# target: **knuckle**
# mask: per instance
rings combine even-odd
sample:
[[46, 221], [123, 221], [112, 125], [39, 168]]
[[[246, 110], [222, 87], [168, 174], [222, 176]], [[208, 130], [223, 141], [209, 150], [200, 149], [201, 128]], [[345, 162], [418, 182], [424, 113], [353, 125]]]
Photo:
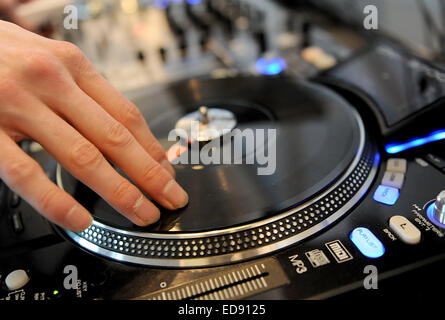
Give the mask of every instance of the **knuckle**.
[[146, 150], [149, 150], [150, 154], [155, 161], [159, 162], [165, 158], [165, 152], [159, 144], [160, 143], [156, 140], [152, 140], [148, 142], [147, 141]]
[[37, 78], [50, 78], [61, 74], [61, 67], [57, 63], [54, 57], [48, 53], [41, 51], [33, 51], [28, 54], [24, 60], [23, 66], [25, 75]]
[[70, 63], [70, 65], [74, 66], [75, 70], [78, 72], [84, 73], [91, 69], [90, 64], [88, 60], [81, 50], [81, 49], [72, 43], [63, 41], [58, 43], [58, 45], [62, 55], [66, 61]]
[[54, 203], [57, 203], [59, 194], [59, 191], [55, 188], [51, 188], [51, 189], [43, 194], [38, 200], [38, 205], [43, 212], [47, 212], [51, 211], [51, 209]]
[[71, 159], [73, 164], [78, 168], [83, 168], [89, 166], [95, 166], [99, 164], [102, 160], [102, 156], [98, 149], [93, 145], [89, 142], [83, 139], [78, 140], [73, 146], [71, 150]]
[[58, 45], [60, 49], [67, 58], [77, 58], [84, 55], [83, 54], [82, 51], [74, 44], [70, 42], [66, 41], [60, 41], [59, 40]]
[[3, 96], [3, 98], [8, 97], [15, 97], [21, 93], [22, 91], [22, 87], [15, 81], [5, 78], [1, 78], [0, 81], [0, 100]]
[[107, 133], [107, 144], [114, 147], [124, 147], [130, 144], [132, 140], [132, 137], [129, 131], [121, 124], [117, 122], [113, 122], [108, 128]]
[[122, 122], [126, 127], [130, 127], [135, 125], [139, 125], [142, 121], [143, 117], [139, 109], [131, 103], [128, 102], [124, 104], [124, 105], [121, 118]]
[[142, 172], [142, 178], [143, 180], [148, 182], [149, 183], [157, 180], [161, 178], [163, 173], [163, 170], [161, 166], [157, 163], [153, 163], [151, 164], [146, 166]]
[[6, 167], [6, 171], [5, 173], [7, 177], [11, 180], [13, 185], [19, 184], [27, 181], [33, 177], [38, 173], [39, 173], [41, 169], [38, 164], [31, 161], [20, 160], [13, 163]]
[[140, 197], [140, 193], [135, 186], [128, 181], [124, 180], [118, 184], [114, 189], [112, 195], [116, 202], [120, 210], [127, 211], [131, 209], [134, 205], [139, 197]]

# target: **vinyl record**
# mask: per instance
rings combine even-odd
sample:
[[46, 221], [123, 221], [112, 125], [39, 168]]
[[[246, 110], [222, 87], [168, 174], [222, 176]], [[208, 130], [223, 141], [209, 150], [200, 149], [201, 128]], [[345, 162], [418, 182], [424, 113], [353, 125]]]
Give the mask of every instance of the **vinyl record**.
[[[247, 129], [253, 132], [276, 132], [275, 138], [265, 138], [253, 146], [243, 146], [241, 155], [236, 160], [232, 154], [231, 161], [237, 163], [215, 164], [190, 163], [175, 165], [177, 180], [189, 194], [190, 201], [187, 207], [175, 212], [162, 209], [161, 220], [154, 225], [143, 228], [134, 225], [113, 209], [93, 192], [62, 169], [60, 179], [64, 188], [92, 213], [98, 222], [125, 230], [168, 233], [216, 230], [249, 223], [270, 217], [315, 197], [331, 185], [348, 169], [357, 153], [363, 139], [359, 116], [346, 101], [328, 89], [319, 85], [282, 78], [239, 78], [235, 79], [207, 80], [203, 81], [193, 80], [168, 86], [159, 91], [142, 94], [135, 102], [142, 112], [154, 134], [167, 151], [178, 142], [168, 140], [169, 134], [181, 119], [204, 106], [209, 109], [221, 109], [232, 113], [236, 121], [235, 128], [243, 132]], [[275, 159], [271, 156], [268, 163], [271, 174], [260, 175], [258, 169], [268, 167], [263, 163], [245, 163], [258, 155], [275, 155]]]

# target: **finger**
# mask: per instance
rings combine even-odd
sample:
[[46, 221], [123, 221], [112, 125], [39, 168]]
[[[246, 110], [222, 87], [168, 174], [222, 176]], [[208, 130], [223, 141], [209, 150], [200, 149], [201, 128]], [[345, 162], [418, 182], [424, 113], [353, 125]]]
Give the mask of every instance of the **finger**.
[[60, 189], [52, 182], [47, 177], [37, 162], [30, 157], [4, 132], [0, 129], [0, 144], [2, 147], [2, 155], [0, 158], [0, 176], [8, 185], [12, 189], [44, 216], [53, 222], [63, 227], [76, 232], [86, 229], [92, 222], [92, 218], [88, 211], [79, 204], [68, 194]]
[[36, 115], [32, 120], [22, 121], [20, 125], [22, 130], [29, 136], [38, 142], [68, 170], [79, 180], [92, 189], [113, 207], [137, 225], [144, 226], [151, 224], [159, 220], [160, 213], [158, 208], [145, 198], [141, 191], [115, 171], [102, 155], [98, 149], [66, 122], [44, 106], [38, 106], [34, 105]]
[[16, 1], [14, 0], [4, 0], [0, 1], [0, 10], [5, 11], [9, 11], [13, 9]]
[[185, 192], [167, 171], [158, 162], [153, 159], [126, 128], [112, 117], [92, 99], [88, 96], [74, 84], [75, 87], [69, 90], [70, 94], [65, 100], [63, 105], [54, 106], [53, 109], [60, 114], [80, 132], [83, 136], [94, 144], [110, 160], [126, 173], [130, 178], [153, 198], [157, 202], [169, 210], [175, 210], [184, 207], [188, 201], [188, 197]]
[[78, 48], [72, 44], [68, 43], [63, 46], [58, 42], [56, 47], [60, 48], [56, 50], [59, 57], [65, 62], [65, 66], [69, 69], [74, 79], [80, 88], [89, 96], [93, 99], [113, 117], [127, 128], [146, 151], [168, 171], [174, 176], [175, 174], [174, 169], [168, 161], [164, 150], [147, 125], [146, 121], [137, 107], [129, 101], [117, 90], [99, 74]]

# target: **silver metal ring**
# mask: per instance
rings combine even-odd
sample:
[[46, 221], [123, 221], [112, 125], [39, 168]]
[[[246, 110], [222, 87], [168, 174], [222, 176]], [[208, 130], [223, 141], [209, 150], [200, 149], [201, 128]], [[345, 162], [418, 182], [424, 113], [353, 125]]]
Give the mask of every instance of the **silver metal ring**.
[[[338, 181], [317, 197], [299, 206], [285, 212], [269, 218], [240, 226], [213, 231], [186, 233], [169, 233], [137, 232], [118, 229], [104, 224], [94, 220], [91, 226], [83, 232], [76, 233], [66, 230], [66, 234], [75, 242], [84, 248], [99, 255], [119, 261], [151, 266], [181, 268], [211, 266], [237, 262], [271, 253], [297, 243], [322, 230], [347, 213], [368, 191], [377, 172], [379, 161], [379, 156], [375, 151], [365, 155], [366, 139], [364, 125], [358, 113], [354, 110], [360, 133], [360, 141], [356, 155], [348, 169], [338, 180]], [[346, 191], [348, 181], [353, 177], [355, 182], [354, 172], [366, 172], [366, 177], [360, 173], [361, 184], [350, 183], [356, 190], [350, 191], [351, 195], [337, 210], [330, 209], [330, 214], [319, 222], [301, 231], [289, 232], [295, 229], [287, 227], [293, 223], [298, 226], [294, 220], [296, 213], [302, 212], [309, 208], [312, 210], [314, 206], [341, 190]], [[61, 176], [61, 166], [58, 164], [56, 178], [58, 186], [63, 189], [63, 182]], [[255, 244], [251, 241], [242, 243], [243, 247], [236, 244], [242, 236], [256, 238]], [[226, 249], [216, 250], [213, 245], [227, 244], [228, 240], [231, 244]], [[136, 249], [143, 246], [150, 249], [145, 249], [144, 253], [137, 253], [144, 251]], [[262, 234], [264, 241], [258, 239]], [[106, 238], [105, 245], [101, 238]], [[212, 254], [202, 253], [211, 251]], [[206, 248], [201, 250], [198, 246]], [[212, 245], [213, 251], [209, 249]], [[181, 252], [175, 251], [181, 249]]]

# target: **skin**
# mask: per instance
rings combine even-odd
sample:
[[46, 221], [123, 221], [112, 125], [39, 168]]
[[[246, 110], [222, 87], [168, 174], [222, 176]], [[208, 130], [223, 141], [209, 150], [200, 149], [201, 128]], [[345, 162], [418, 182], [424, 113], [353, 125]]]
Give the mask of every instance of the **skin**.
[[80, 181], [87, 185], [118, 211], [137, 225], [145, 226], [156, 222], [160, 216], [160, 210], [144, 196], [138, 188], [123, 177], [109, 164], [108, 159], [118, 166], [143, 190], [160, 205], [170, 210], [175, 210], [185, 206], [188, 202], [187, 194], [174, 179], [174, 170], [165, 157], [165, 152], [150, 130], [140, 111], [101, 76], [77, 47], [70, 43], [57, 41], [41, 37], [14, 24], [0, 20], [0, 178], [12, 189], [44, 216], [53, 222], [72, 231], [79, 231], [88, 227], [92, 221], [91, 214], [72, 197], [49, 180], [38, 163], [21, 150], [16, 143], [27, 138], [37, 141], [55, 158]]

